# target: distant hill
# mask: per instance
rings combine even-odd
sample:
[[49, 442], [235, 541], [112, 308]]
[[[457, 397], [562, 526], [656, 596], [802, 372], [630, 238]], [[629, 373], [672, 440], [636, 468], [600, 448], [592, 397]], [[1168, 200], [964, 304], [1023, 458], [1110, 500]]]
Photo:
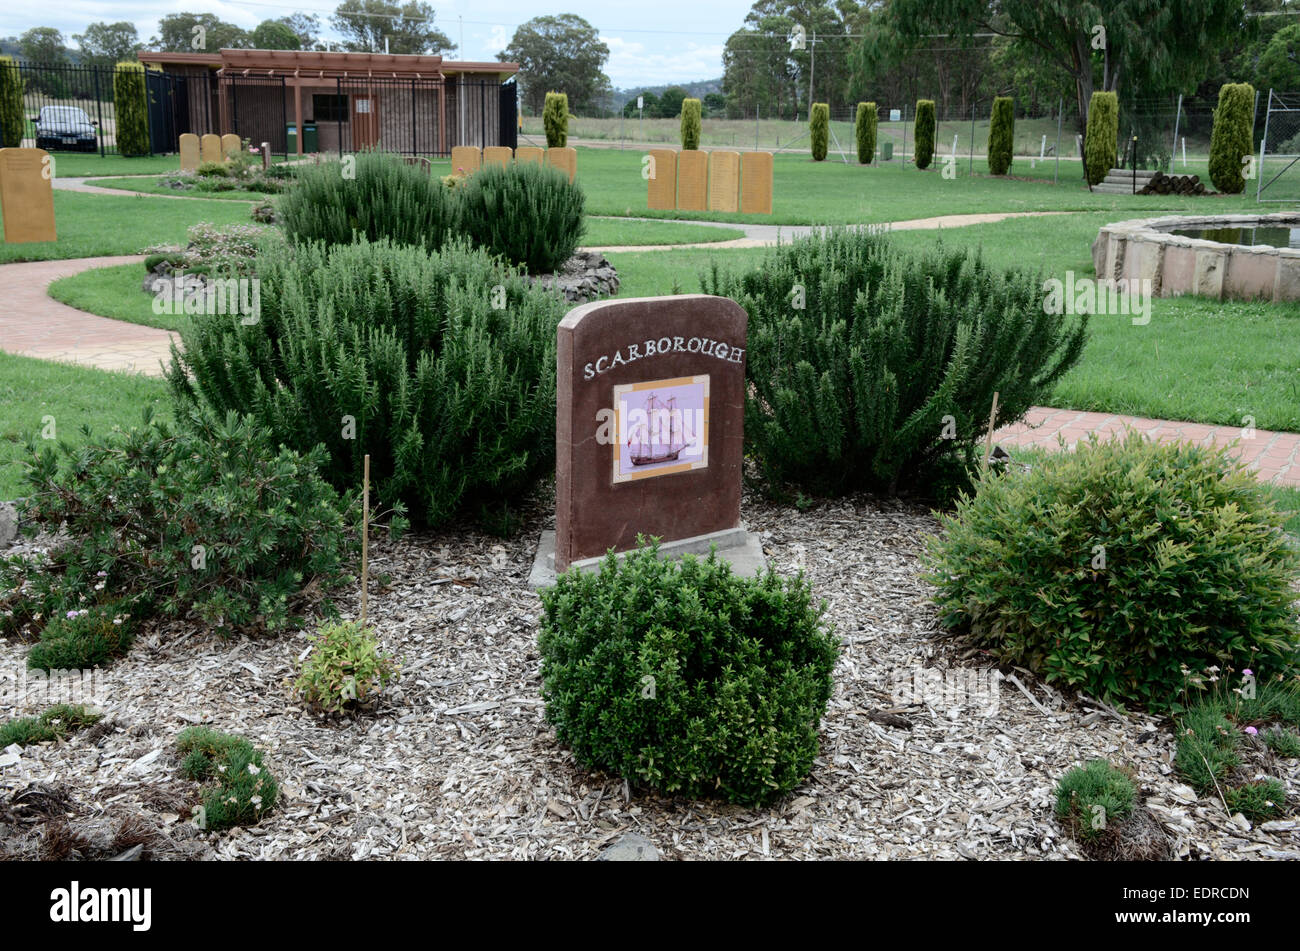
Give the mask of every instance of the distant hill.
[[684, 89], [690, 98], [701, 98], [710, 93], [722, 93], [722, 76], [715, 79], [688, 82], [668, 83], [659, 85], [635, 87], [614, 90], [614, 98], [617, 105], [617, 109], [621, 109], [628, 100], [634, 100], [637, 96], [647, 92], [654, 93], [657, 97], [670, 87], [676, 86]]

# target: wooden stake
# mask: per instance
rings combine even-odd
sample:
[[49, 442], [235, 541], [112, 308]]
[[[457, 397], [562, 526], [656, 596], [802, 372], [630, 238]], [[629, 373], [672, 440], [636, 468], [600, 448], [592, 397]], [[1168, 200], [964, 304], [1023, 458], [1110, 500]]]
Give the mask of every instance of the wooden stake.
[[367, 453], [364, 457], [363, 468], [363, 522], [361, 576], [361, 627], [366, 627], [368, 587], [368, 531], [369, 509], [369, 479], [370, 457]]
[[992, 443], [999, 399], [999, 392], [995, 391], [993, 398], [986, 439], [986, 451], [983, 462], [983, 468], [987, 468], [990, 462], [992, 449]]

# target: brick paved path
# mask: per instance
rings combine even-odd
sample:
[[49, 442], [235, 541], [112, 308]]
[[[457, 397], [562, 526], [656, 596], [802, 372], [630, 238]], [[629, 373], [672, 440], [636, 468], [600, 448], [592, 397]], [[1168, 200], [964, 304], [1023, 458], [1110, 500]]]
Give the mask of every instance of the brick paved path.
[[1132, 427], [1161, 442], [1183, 440], [1205, 445], [1226, 445], [1237, 439], [1239, 443], [1232, 451], [1256, 471], [1261, 479], [1283, 485], [1300, 486], [1300, 434], [1258, 430], [1244, 434], [1241, 427], [1218, 426], [1102, 413], [1035, 407], [1029, 411], [1024, 422], [998, 430], [993, 439], [1014, 455], [1014, 446], [1057, 449], [1059, 434], [1070, 448], [1094, 431], [1103, 436], [1122, 433], [1126, 427]]

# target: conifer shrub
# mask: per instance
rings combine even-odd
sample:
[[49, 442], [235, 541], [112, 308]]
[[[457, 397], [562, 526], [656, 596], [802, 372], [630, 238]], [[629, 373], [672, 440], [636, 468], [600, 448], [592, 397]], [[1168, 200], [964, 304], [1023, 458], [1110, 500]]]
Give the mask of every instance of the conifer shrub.
[[828, 155], [829, 132], [829, 105], [824, 103], [815, 103], [812, 107], [810, 122], [811, 153], [814, 161], [824, 161]]
[[1216, 190], [1228, 194], [1242, 193], [1245, 186], [1243, 158], [1253, 155], [1251, 136], [1255, 90], [1249, 83], [1230, 84], [1221, 86], [1218, 104], [1214, 113], [1208, 169], [1212, 183]]
[[876, 102], [860, 102], [857, 106], [855, 122], [855, 130], [857, 157], [860, 164], [869, 164], [873, 161], [876, 147], [878, 116]]
[[279, 219], [286, 235], [295, 242], [323, 241], [328, 244], [351, 244], [358, 236], [374, 241], [385, 237], [397, 244], [421, 246], [436, 251], [455, 233], [454, 193], [435, 179], [391, 153], [364, 151], [355, 155], [355, 165], [350, 167], [339, 161], [300, 167], [297, 184], [279, 199]]
[[705, 559], [659, 560], [657, 544], [631, 551], [622, 562], [609, 555], [595, 572], [569, 571], [541, 593], [543, 608], [539, 645], [546, 717], [584, 768], [606, 770], [658, 791], [696, 797], [715, 796], [746, 805], [768, 804], [800, 785], [818, 753], [818, 728], [832, 692], [832, 671], [839, 651], [804, 578], [784, 579], [772, 570], [752, 581], [733, 576], [728, 564], [712, 555]]
[[991, 175], [1006, 175], [1012, 165], [1014, 140], [1014, 104], [1011, 97], [996, 97], [993, 102], [988, 143], [988, 165]]
[[1106, 176], [1116, 161], [1118, 130], [1118, 104], [1116, 92], [1094, 92], [1090, 100], [1085, 139], [1085, 161], [1087, 180], [1090, 185], [1099, 184]]
[[0, 567], [0, 633], [42, 641], [33, 647], [29, 666], [47, 668], [92, 666], [126, 651], [134, 623], [148, 618], [193, 616], [223, 632], [277, 630], [297, 623], [296, 612], [317, 595], [345, 582], [357, 547], [356, 510], [319, 476], [324, 450], [272, 449], [267, 428], [232, 412], [213, 419], [190, 409], [175, 426], [155, 419], [146, 409], [141, 426], [110, 432], [79, 447], [31, 444], [22, 520], [26, 532], [65, 530], [64, 541], [46, 555], [10, 557]]
[[1131, 431], [1125, 439], [1080, 443], [1074, 453], [1052, 453], [1025, 472], [990, 473], [942, 519], [943, 534], [931, 539], [925, 559], [943, 625], [966, 633], [997, 660], [1027, 666], [1051, 682], [1076, 687], [1100, 699], [1162, 711], [1179, 709], [1187, 669], [1252, 667], [1263, 676], [1296, 671], [1300, 658], [1295, 582], [1300, 556], [1284, 531], [1284, 520], [1252, 473], [1224, 452], [1182, 443], [1158, 445]]
[[176, 737], [176, 750], [181, 759], [180, 772], [185, 778], [204, 783], [201, 807], [196, 808], [192, 821], [204, 831], [218, 831], [235, 825], [254, 825], [275, 806], [279, 793], [278, 782], [264, 763], [263, 754], [242, 737], [220, 733], [208, 727], [189, 727]]
[[914, 133], [915, 137], [914, 158], [917, 168], [922, 169], [928, 168], [933, 161], [936, 132], [936, 119], [935, 104], [933, 100], [917, 100], [914, 121]]
[[1039, 281], [1026, 273], [993, 271], [976, 253], [939, 248], [917, 254], [900, 251], [878, 232], [834, 230], [781, 245], [748, 271], [733, 273], [715, 269], [704, 283], [709, 292], [735, 298], [749, 315], [745, 433], [747, 445], [775, 490], [790, 482], [816, 494], [839, 494], [865, 489], [895, 491], [903, 480], [911, 487], [951, 476], [974, 460], [974, 448], [986, 429], [994, 391], [1000, 392], [998, 425], [1013, 421], [1047, 397], [1057, 379], [1077, 361], [1085, 340], [1086, 319], [1045, 313]]
[[403, 503], [416, 523], [433, 526], [462, 511], [483, 516], [501, 512], [554, 464], [556, 328], [567, 308], [560, 296], [528, 285], [518, 274], [484, 252], [453, 241], [439, 253], [362, 239], [355, 245], [279, 247], [264, 251], [257, 261], [262, 284], [260, 321], [250, 326], [218, 315], [194, 316], [167, 376], [179, 401], [220, 411], [247, 411], [274, 434], [275, 440], [303, 452], [324, 446], [323, 474], [339, 489], [350, 492], [361, 485], [363, 456], [370, 453], [373, 490], [385, 504]]
[[23, 98], [24, 86], [18, 66], [11, 56], [0, 56], [0, 147], [15, 148], [21, 145], [26, 121], [23, 108]]
[[542, 118], [548, 148], [566, 147], [567, 139], [569, 112], [567, 93], [548, 92], [545, 97]]
[[680, 125], [680, 133], [682, 148], [686, 150], [695, 150], [699, 148], [702, 130], [702, 107], [701, 100], [693, 98], [687, 98], [682, 101]]
[[151, 150], [148, 124], [145, 67], [139, 62], [121, 62], [116, 65], [114, 73], [114, 102], [116, 121], [116, 142], [119, 153], [125, 156], [149, 155]]
[[455, 191], [459, 231], [473, 243], [534, 274], [550, 273], [559, 270], [574, 252], [585, 230], [584, 193], [561, 169], [535, 163], [510, 163], [506, 165], [489, 165], [479, 170]]

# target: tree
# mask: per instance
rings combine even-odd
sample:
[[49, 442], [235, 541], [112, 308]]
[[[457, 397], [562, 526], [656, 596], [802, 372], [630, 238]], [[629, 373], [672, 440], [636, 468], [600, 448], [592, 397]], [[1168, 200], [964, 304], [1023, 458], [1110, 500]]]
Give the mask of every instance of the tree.
[[122, 62], [115, 67], [114, 80], [114, 101], [117, 125], [116, 140], [119, 152], [125, 156], [150, 155], [150, 142], [147, 109], [146, 77], [144, 65], [137, 62]]
[[23, 82], [19, 70], [11, 56], [0, 56], [0, 148], [15, 148], [20, 146], [24, 133], [25, 121], [23, 109]]
[[434, 26], [435, 12], [432, 6], [422, 0], [410, 0], [401, 6], [393, 0], [345, 0], [336, 9], [330, 20], [335, 29], [344, 36], [346, 49], [354, 51], [384, 52], [386, 38], [390, 54], [442, 54], [456, 49], [449, 37]]
[[663, 92], [658, 101], [657, 112], [660, 118], [678, 118], [681, 114], [682, 103], [688, 96], [687, 90], [677, 86], [671, 86]]
[[518, 63], [520, 67], [519, 79], [525, 104], [535, 114], [542, 110], [547, 91], [561, 91], [567, 94], [570, 109], [575, 111], [595, 106], [611, 87], [603, 69], [609, 57], [609, 49], [600, 39], [597, 30], [584, 19], [573, 14], [535, 17], [517, 28], [508, 46], [496, 56], [501, 61]]
[[543, 111], [543, 122], [548, 148], [559, 148], [566, 147], [569, 112], [569, 107], [566, 93], [550, 92], [545, 95]]
[[99, 66], [113, 66], [118, 62], [134, 60], [136, 54], [143, 46], [139, 39], [136, 27], [128, 21], [110, 23], [97, 22], [89, 24], [84, 33], [72, 35], [81, 51], [83, 64]]
[[1244, 188], [1244, 160], [1252, 155], [1251, 133], [1254, 105], [1255, 91], [1249, 83], [1226, 84], [1221, 88], [1219, 100], [1214, 116], [1208, 168], [1212, 183], [1220, 192], [1231, 194], [1240, 193]]
[[726, 97], [719, 93], [708, 93], [703, 98], [703, 105], [705, 109], [710, 117], [721, 117], [725, 114], [726, 108]]
[[1257, 80], [1261, 88], [1288, 90], [1300, 89], [1300, 24], [1291, 24], [1275, 33], [1265, 48], [1258, 62]]
[[1087, 132], [1085, 143], [1085, 172], [1089, 185], [1096, 185], [1104, 179], [1113, 165], [1116, 157], [1118, 126], [1118, 106], [1116, 93], [1098, 91], [1093, 93], [1088, 113]]
[[652, 92], [646, 91], [640, 94], [643, 102], [643, 108], [638, 111], [637, 102], [637, 97], [633, 97], [625, 104], [623, 112], [624, 116], [630, 118], [636, 118], [643, 114], [652, 117], [658, 116], [659, 98]]
[[914, 116], [914, 161], [917, 168], [927, 169], [933, 160], [936, 131], [937, 126], [936, 122], [935, 101], [923, 99], [917, 101]]
[[250, 38], [253, 48], [271, 50], [298, 50], [302, 48], [301, 38], [285, 23], [274, 20], [265, 20], [254, 29]]
[[701, 118], [702, 112], [700, 99], [688, 98], [683, 100], [681, 107], [680, 133], [683, 150], [698, 150], [700, 143], [702, 124]]
[[825, 103], [816, 103], [811, 108], [810, 129], [811, 153], [814, 161], [824, 161], [828, 153], [829, 121], [829, 105]]
[[855, 122], [855, 135], [858, 160], [860, 164], [870, 164], [873, 160], [876, 146], [877, 134], [877, 106], [875, 102], [860, 102], [857, 106]]
[[151, 45], [164, 52], [214, 52], [226, 48], [248, 48], [250, 41], [247, 33], [236, 25], [221, 20], [213, 14], [182, 12], [161, 17], [159, 23], [159, 35], [151, 40]]
[[30, 63], [42, 65], [59, 65], [67, 62], [67, 53], [62, 33], [58, 30], [50, 27], [38, 27], [27, 30], [19, 39], [19, 47], [22, 59]]
[[1006, 175], [1013, 161], [1014, 139], [1014, 103], [1010, 97], [997, 97], [993, 101], [987, 150], [987, 160], [990, 173], [994, 175]]
[[1219, 47], [1245, 28], [1244, 0], [1185, 0], [1176, 4], [1142, 0], [969, 0], [891, 0], [885, 13], [897, 35], [919, 48], [932, 45], [934, 34], [949, 35], [958, 42], [968, 41], [977, 33], [991, 33], [1010, 38], [1022, 53], [1038, 57], [1073, 81], [1081, 122], [1085, 121], [1098, 74], [1102, 91], [1117, 91], [1122, 80], [1151, 98], [1196, 84], [1216, 57]]
[[290, 15], [279, 18], [273, 22], [281, 23], [289, 27], [299, 39], [300, 49], [307, 50], [315, 48], [317, 44], [320, 27], [319, 17], [313, 14], [295, 13]]

